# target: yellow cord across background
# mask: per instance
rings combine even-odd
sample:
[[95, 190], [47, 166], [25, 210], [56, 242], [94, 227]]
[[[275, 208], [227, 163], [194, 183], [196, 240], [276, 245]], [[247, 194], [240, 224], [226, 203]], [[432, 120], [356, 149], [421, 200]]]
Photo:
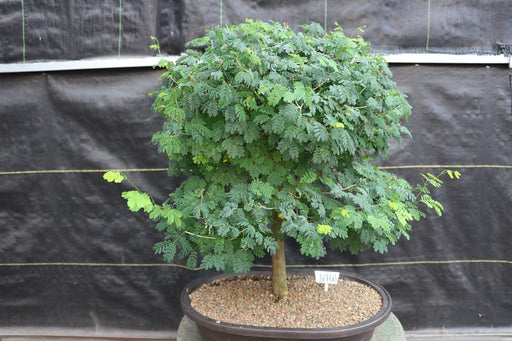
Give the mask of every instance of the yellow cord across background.
[[[40, 170], [5, 171], [1, 171], [0, 175], [12, 175], [35, 174], [52, 174], [75, 173], [104, 173], [110, 171], [133, 172], [160, 172], [167, 171], [167, 168], [134, 168], [130, 169], [62, 169]], [[479, 165], [408, 165], [386, 166], [381, 166], [377, 168], [384, 170], [393, 169], [418, 169], [449, 168], [455, 169], [457, 168], [461, 169], [482, 168], [492, 168], [496, 169], [500, 168], [505, 169], [512, 169], [512, 165], [486, 165], [483, 164]]]

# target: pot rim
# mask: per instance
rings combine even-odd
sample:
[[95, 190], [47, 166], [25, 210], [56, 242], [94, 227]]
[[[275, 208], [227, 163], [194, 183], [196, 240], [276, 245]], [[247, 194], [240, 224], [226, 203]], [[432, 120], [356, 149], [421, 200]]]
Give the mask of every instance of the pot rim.
[[[199, 277], [187, 284], [180, 294], [180, 303], [184, 314], [192, 320], [199, 326], [209, 329], [223, 332], [227, 330], [234, 334], [242, 336], [250, 336], [269, 337], [278, 334], [287, 337], [293, 337], [297, 339], [322, 339], [337, 338], [341, 336], [349, 336], [372, 331], [379, 325], [383, 323], [389, 316], [391, 312], [392, 302], [391, 297], [387, 290], [379, 284], [356, 274], [340, 271], [340, 278], [345, 278], [356, 281], [370, 286], [380, 294], [382, 299], [382, 309], [369, 319], [353, 325], [343, 327], [327, 328], [290, 328], [264, 327], [236, 324], [221, 321], [219, 322], [205, 316], [193, 309], [190, 302], [189, 295], [191, 293], [202, 285], [220, 279], [238, 276], [249, 276], [254, 275], [271, 274], [267, 271], [252, 271], [248, 273], [232, 276], [224, 274], [216, 274]], [[295, 271], [289, 274], [306, 274], [310, 275], [314, 269], [305, 270], [300, 271]]]

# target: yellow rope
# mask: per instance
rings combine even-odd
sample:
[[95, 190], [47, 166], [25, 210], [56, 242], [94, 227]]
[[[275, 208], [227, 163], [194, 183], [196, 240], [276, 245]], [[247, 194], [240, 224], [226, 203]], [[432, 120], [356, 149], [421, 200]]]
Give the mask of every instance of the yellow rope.
[[178, 264], [166, 263], [102, 263], [74, 262], [34, 262], [32, 263], [0, 263], [0, 267], [48, 267], [52, 266], [73, 267], [177, 267], [192, 270], [200, 270], [203, 268], [198, 268], [190, 269], [183, 265]]
[[45, 174], [68, 173], [104, 173], [109, 171], [132, 172], [158, 172], [167, 171], [167, 168], [136, 168], [132, 169], [67, 169], [59, 170], [61, 169], [51, 170], [37, 170], [15, 171], [8, 171], [0, 172], [0, 175], [10, 175], [33, 174]]
[[449, 169], [464, 168], [497, 168], [512, 169], [512, 165], [404, 165], [400, 166], [381, 166], [377, 168], [382, 169], [404, 169], [425, 168], [445, 168]]
[[[492, 259], [485, 259], [467, 260], [464, 259], [460, 260], [430, 260], [408, 261], [386, 262], [365, 263], [347, 264], [321, 264], [307, 265], [303, 264], [295, 265], [287, 265], [288, 268], [322, 268], [355, 267], [372, 267], [395, 266], [407, 265], [450, 264], [473, 264], [477, 263], [494, 264], [512, 264], [512, 260]], [[35, 262], [33, 263], [0, 263], [0, 267], [48, 267], [52, 266], [75, 267], [175, 267], [188, 269], [186, 266], [178, 264], [168, 263], [117, 263], [63, 262]], [[257, 264], [253, 267], [264, 268], [270, 268], [270, 265], [262, 264]], [[203, 268], [198, 267], [190, 270], [202, 270]]]
[[377, 266], [377, 267], [386, 266], [414, 265], [439, 264], [448, 264], [471, 263], [491, 263], [512, 264], [512, 260], [489, 260], [482, 259], [478, 260], [431, 260], [413, 261], [391, 262], [362, 263], [356, 264], [330, 264], [324, 265], [291, 265], [288, 267], [294, 267], [298, 268], [305, 267], [320, 267], [324, 268], [331, 267], [364, 267]]
[[[12, 175], [35, 174], [82, 173], [104, 173], [110, 171], [135, 172], [160, 172], [167, 171], [167, 168], [134, 168], [132, 169], [60, 169], [38, 170], [7, 171], [0, 172], [0, 175]], [[512, 165], [398, 165], [396, 166], [381, 166], [377, 168], [384, 170], [391, 169], [410, 169], [433, 168], [445, 168], [449, 169], [466, 168], [493, 168], [512, 169]]]

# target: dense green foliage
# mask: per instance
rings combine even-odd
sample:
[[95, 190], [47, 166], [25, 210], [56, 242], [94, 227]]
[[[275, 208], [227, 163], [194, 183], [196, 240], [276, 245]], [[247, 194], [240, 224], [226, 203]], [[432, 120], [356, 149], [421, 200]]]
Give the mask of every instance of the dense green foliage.
[[[380, 170], [370, 162], [386, 156], [391, 139], [401, 139], [401, 134], [409, 132], [400, 123], [409, 117], [411, 109], [404, 95], [397, 89], [387, 65], [382, 57], [371, 54], [369, 45], [360, 38], [348, 38], [340, 28], [327, 35], [318, 24], [305, 25], [301, 34], [277, 23], [248, 22], [236, 26], [218, 27], [190, 43], [191, 49], [175, 63], [165, 62], [164, 85], [157, 90], [153, 108], [166, 120], [163, 129], [152, 137], [159, 151], [169, 156], [169, 175], [184, 175], [188, 177], [164, 204], [157, 204], [146, 194], [137, 189], [122, 194], [132, 211], [145, 210], [164, 234], [164, 240], [155, 245], [155, 251], [171, 262], [177, 256], [187, 259], [187, 265], [234, 272], [243, 272], [250, 269], [255, 258], [276, 252], [277, 242], [269, 226], [274, 212], [283, 220], [281, 231], [298, 242], [304, 255], [318, 258], [325, 255], [327, 246], [356, 253], [368, 248], [383, 253], [402, 236], [407, 237], [411, 221], [420, 219], [423, 215], [418, 206], [421, 202], [441, 214], [442, 206], [430, 197], [429, 185], [439, 186], [441, 182], [437, 176], [427, 173], [422, 184], [415, 187], [394, 175]], [[122, 173], [110, 172], [105, 175], [107, 180], [119, 182], [127, 177]], [[450, 177], [460, 175], [449, 171]]]

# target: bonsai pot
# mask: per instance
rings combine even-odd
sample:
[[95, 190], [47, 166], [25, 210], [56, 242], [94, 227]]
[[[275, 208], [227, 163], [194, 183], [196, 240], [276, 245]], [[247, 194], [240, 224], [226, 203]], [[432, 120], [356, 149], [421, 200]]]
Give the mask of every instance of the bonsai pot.
[[[388, 292], [379, 284], [354, 274], [340, 272], [340, 278], [343, 278], [359, 282], [369, 286], [379, 293], [382, 299], [382, 307], [373, 317], [360, 323], [344, 327], [330, 328], [285, 328], [261, 327], [229, 323], [214, 320], [203, 315], [193, 309], [188, 295], [205, 284], [230, 277], [225, 275], [215, 275], [202, 277], [192, 281], [183, 290], [180, 297], [181, 306], [184, 313], [187, 317], [196, 323], [199, 332], [204, 341], [226, 341], [230, 340], [245, 341], [293, 340], [342, 341], [369, 341], [372, 337], [374, 330], [388, 318], [391, 312], [391, 298]], [[261, 272], [249, 273], [252, 274], [261, 274]]]

